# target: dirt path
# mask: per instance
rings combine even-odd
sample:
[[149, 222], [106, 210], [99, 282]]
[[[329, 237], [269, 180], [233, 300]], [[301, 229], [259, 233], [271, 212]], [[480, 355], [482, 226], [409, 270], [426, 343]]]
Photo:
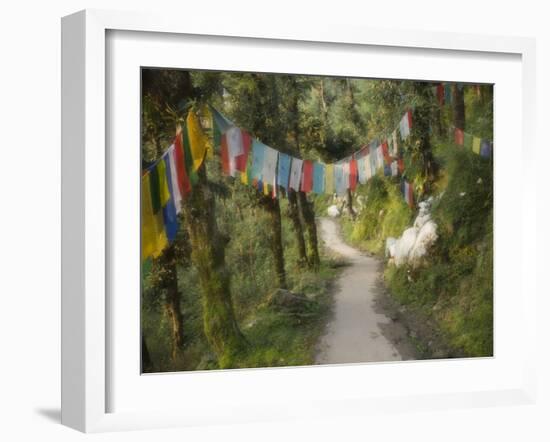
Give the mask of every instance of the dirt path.
[[367, 256], [342, 241], [338, 223], [330, 218], [320, 218], [321, 237], [327, 248], [345, 258], [350, 264], [340, 276], [334, 296], [334, 316], [328, 325], [326, 333], [321, 340], [316, 360], [318, 364], [389, 361], [408, 359], [414, 359], [414, 349], [406, 340], [406, 331], [403, 326], [394, 322], [379, 309], [378, 297], [385, 296], [380, 289], [381, 263], [375, 258]]

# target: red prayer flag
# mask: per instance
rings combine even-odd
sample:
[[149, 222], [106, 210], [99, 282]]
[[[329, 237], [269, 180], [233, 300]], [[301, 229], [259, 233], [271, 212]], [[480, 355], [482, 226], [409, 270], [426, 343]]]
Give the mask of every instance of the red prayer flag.
[[443, 105], [444, 103], [445, 93], [443, 84], [439, 84], [437, 87], [437, 98], [440, 105]]
[[456, 128], [455, 127], [454, 135], [454, 139], [456, 144], [461, 145], [461, 146], [464, 145], [464, 133], [462, 129]]
[[382, 148], [384, 159], [387, 165], [391, 164], [392, 160], [391, 156], [389, 154], [389, 149], [387, 141], [384, 141], [382, 144]]
[[240, 155], [235, 157], [235, 169], [241, 172], [246, 172], [247, 169], [248, 157], [250, 151], [252, 140], [250, 135], [245, 131], [241, 129], [242, 139], [243, 153]]
[[404, 172], [405, 168], [404, 162], [403, 158], [399, 158], [398, 161], [398, 169], [401, 174]]
[[353, 157], [350, 161], [349, 185], [349, 187], [350, 191], [355, 191], [357, 183], [358, 177], [358, 169], [357, 160]]
[[182, 132], [176, 135], [174, 143], [175, 147], [174, 151], [177, 173], [178, 181], [178, 185], [180, 189], [180, 194], [184, 196], [188, 195], [191, 191], [191, 183], [185, 167], [185, 160], [183, 147], [182, 140]]
[[313, 185], [313, 162], [309, 160], [303, 160], [302, 178], [301, 187], [301, 191], [306, 192], [311, 192]]

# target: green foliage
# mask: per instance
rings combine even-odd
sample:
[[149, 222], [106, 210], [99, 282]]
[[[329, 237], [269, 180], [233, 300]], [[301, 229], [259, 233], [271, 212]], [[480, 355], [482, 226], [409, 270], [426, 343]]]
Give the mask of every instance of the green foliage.
[[393, 180], [376, 176], [363, 186], [359, 186], [357, 193], [365, 198], [366, 204], [356, 219], [343, 218], [343, 232], [347, 239], [353, 244], [372, 253], [380, 254], [384, 251], [386, 238], [391, 236], [396, 237], [409, 225], [413, 214], [403, 199], [398, 182]]

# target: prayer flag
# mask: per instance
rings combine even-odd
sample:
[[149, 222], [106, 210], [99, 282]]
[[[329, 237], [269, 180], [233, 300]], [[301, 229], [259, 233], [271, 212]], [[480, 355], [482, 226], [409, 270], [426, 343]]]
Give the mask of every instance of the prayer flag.
[[180, 187], [176, 160], [175, 153], [175, 146], [173, 143], [168, 150], [167, 159], [168, 157], [169, 164], [166, 169], [170, 171], [169, 183], [170, 191], [172, 196], [176, 213], [177, 214], [181, 212], [181, 206], [182, 198], [181, 191]]
[[384, 160], [386, 164], [387, 165], [391, 164], [391, 158], [389, 152], [389, 147], [387, 141], [384, 141], [381, 146], [382, 146], [382, 151]]
[[399, 152], [399, 148], [397, 136], [397, 130], [394, 130], [392, 134], [393, 141], [394, 155], [394, 156], [398, 156]]
[[220, 145], [220, 153], [221, 157], [222, 171], [224, 175], [228, 176], [231, 174], [230, 169], [229, 153], [228, 149], [227, 140], [227, 134], [223, 134], [221, 138]]
[[289, 180], [290, 176], [291, 158], [289, 155], [283, 153], [279, 153], [278, 171], [277, 178], [277, 184], [283, 187], [288, 191]]
[[184, 156], [184, 162], [187, 175], [189, 178], [190, 187], [194, 183], [195, 183], [197, 179], [197, 175], [195, 170], [193, 167], [193, 159], [191, 149], [189, 134], [189, 129], [187, 124], [184, 124], [182, 132], [182, 136]]
[[332, 164], [327, 164], [325, 170], [325, 193], [328, 194], [332, 194], [335, 192], [334, 177], [334, 165]]
[[398, 164], [397, 160], [393, 160], [391, 164], [391, 176], [393, 177], [398, 176], [399, 172], [398, 168]]
[[169, 155], [165, 155], [163, 160], [165, 165], [166, 181], [170, 196], [166, 204], [163, 208], [163, 217], [166, 234], [168, 241], [171, 242], [176, 238], [178, 227], [178, 223], [174, 195], [174, 187], [176, 187], [177, 182], [172, 182], [172, 174]]
[[264, 161], [262, 171], [262, 179], [265, 184], [273, 185], [274, 182], [276, 182], [278, 151], [268, 146], [264, 146]]
[[479, 155], [480, 154], [481, 144], [481, 139], [478, 137], [474, 136], [473, 138], [472, 147], [473, 152]]
[[491, 156], [492, 148], [492, 142], [491, 142], [487, 140], [482, 140], [481, 144], [480, 155], [483, 157], [488, 158]]
[[384, 158], [382, 145], [379, 145], [377, 148], [377, 169], [383, 168], [384, 166]]
[[238, 172], [246, 173], [248, 161], [249, 152], [251, 147], [251, 138], [249, 134], [245, 131], [241, 129], [241, 140], [242, 154], [235, 156], [235, 167]]
[[456, 128], [455, 127], [454, 134], [454, 138], [455, 144], [462, 145], [464, 145], [464, 132], [462, 129]]
[[321, 194], [324, 192], [325, 180], [325, 165], [321, 163], [316, 161], [313, 166], [313, 191], [317, 194]]
[[175, 160], [178, 179], [177, 180], [180, 188], [180, 192], [183, 197], [187, 196], [191, 190], [191, 183], [186, 169], [185, 158], [182, 140], [183, 135], [180, 131], [175, 137], [174, 146], [174, 160]]
[[403, 187], [402, 185], [403, 191], [404, 199], [407, 204], [412, 208], [414, 204], [413, 191], [412, 185], [406, 180], [403, 180]]
[[258, 182], [262, 180], [262, 174], [264, 161], [265, 151], [265, 145], [258, 140], [254, 139], [252, 143], [252, 164], [250, 170], [249, 177], [249, 181], [256, 180]]
[[391, 176], [392, 174], [391, 165], [385, 164], [384, 165], [384, 176]]
[[337, 194], [339, 195], [343, 195], [346, 191], [347, 187], [344, 178], [344, 166], [342, 163], [338, 163], [334, 165], [334, 175], [335, 189]]
[[367, 168], [371, 169], [370, 168], [370, 164], [368, 164], [368, 157], [367, 153], [369, 148], [364, 148], [356, 155], [357, 165], [357, 174], [359, 183], [364, 184], [367, 182], [368, 178]]
[[356, 159], [352, 157], [349, 163], [349, 187], [351, 191], [355, 191], [357, 183], [358, 175], [358, 170], [357, 161]]
[[464, 132], [464, 145], [465, 149], [473, 150], [473, 136], [470, 134], [466, 132]]
[[151, 192], [152, 187], [150, 180], [152, 173], [148, 172], [142, 177], [141, 188], [141, 222], [142, 260], [146, 259], [151, 256], [155, 257], [159, 256], [162, 251], [167, 244], [167, 240], [162, 221], [162, 213], [160, 210], [156, 216], [153, 211]]
[[192, 157], [193, 170], [196, 171], [201, 165], [205, 157], [208, 143], [207, 138], [203, 131], [198, 118], [195, 112], [191, 111], [187, 114], [186, 124], [187, 122], [188, 136], [190, 145], [190, 149]]
[[242, 132], [240, 128], [233, 126], [227, 130], [225, 134], [227, 146], [227, 151], [228, 175], [235, 177], [237, 170], [237, 158], [244, 154], [243, 139]]
[[439, 84], [437, 87], [437, 98], [440, 105], [443, 105], [445, 100], [445, 92], [443, 84]]
[[344, 186], [346, 190], [349, 188], [350, 180], [350, 163], [348, 159], [347, 159], [342, 162], [343, 183]]
[[300, 185], [302, 173], [302, 169], [303, 161], [297, 158], [292, 158], [289, 185], [290, 188], [296, 191], [300, 191]]
[[371, 163], [371, 155], [369, 152], [365, 157], [365, 162], [364, 166], [365, 170], [365, 176], [366, 180], [364, 181], [368, 181], [373, 175]]
[[311, 192], [313, 185], [313, 162], [309, 160], [303, 160], [302, 174], [301, 191], [306, 192]]
[[452, 102], [452, 96], [451, 85], [449, 84], [445, 84], [444, 87], [445, 104], [451, 104]]

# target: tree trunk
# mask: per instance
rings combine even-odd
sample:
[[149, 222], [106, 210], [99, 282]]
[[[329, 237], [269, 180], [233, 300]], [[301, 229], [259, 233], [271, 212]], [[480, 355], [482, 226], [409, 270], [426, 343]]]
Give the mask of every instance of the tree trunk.
[[282, 226], [279, 200], [270, 196], [260, 196], [260, 203], [270, 216], [271, 226], [270, 244], [273, 256], [276, 274], [279, 288], [287, 289], [285, 265], [284, 260], [284, 254], [282, 240]]
[[[158, 279], [160, 286], [165, 291], [165, 301], [164, 308], [170, 322], [172, 350], [171, 357], [173, 362], [176, 362], [183, 348], [184, 341], [183, 334], [183, 319], [180, 308], [181, 304], [181, 295], [178, 288], [177, 269], [177, 260], [175, 250], [175, 241], [172, 244], [168, 245], [162, 254], [158, 259], [157, 271]], [[159, 139], [156, 136], [153, 140], [159, 157], [163, 153]]]
[[464, 92], [464, 88], [459, 86], [458, 84], [453, 84], [453, 122], [455, 127], [464, 130], [465, 128], [465, 113]]
[[430, 87], [427, 83], [415, 83], [414, 87], [414, 91], [419, 97], [423, 98], [416, 107], [413, 112], [413, 125], [411, 131], [413, 140], [416, 140], [416, 149], [421, 162], [423, 175], [426, 179], [427, 191], [436, 176], [437, 169], [431, 146], [429, 126], [432, 119], [431, 107], [429, 104], [433, 97]]
[[154, 371], [153, 370], [153, 366], [149, 351], [146, 342], [145, 336], [142, 333], [141, 340], [141, 369], [142, 373], [146, 373]]
[[346, 197], [349, 213], [353, 220], [353, 217], [354, 219], [356, 214], [353, 207], [353, 197], [351, 189], [348, 188], [346, 193]]
[[188, 198], [183, 204], [183, 208], [192, 249], [191, 258], [198, 272], [202, 295], [204, 331], [208, 341], [218, 358], [218, 363], [221, 368], [227, 368], [233, 366], [235, 356], [245, 348], [246, 342], [236, 322], [230, 291], [230, 275], [225, 263], [225, 249], [229, 239], [219, 232], [216, 219], [214, 196], [208, 186], [204, 162], [198, 171], [198, 181]]
[[308, 263], [308, 260], [306, 252], [306, 247], [302, 223], [300, 217], [298, 203], [296, 193], [293, 189], [289, 189], [287, 194], [288, 198], [288, 214], [292, 222], [295, 233], [299, 256], [298, 263], [301, 266]]
[[298, 194], [298, 200], [307, 233], [308, 250], [309, 254], [308, 259], [308, 263], [310, 267], [316, 270], [319, 268], [320, 260], [318, 247], [317, 228], [316, 229], [315, 215], [312, 202], [308, 201], [306, 194], [300, 191]]

